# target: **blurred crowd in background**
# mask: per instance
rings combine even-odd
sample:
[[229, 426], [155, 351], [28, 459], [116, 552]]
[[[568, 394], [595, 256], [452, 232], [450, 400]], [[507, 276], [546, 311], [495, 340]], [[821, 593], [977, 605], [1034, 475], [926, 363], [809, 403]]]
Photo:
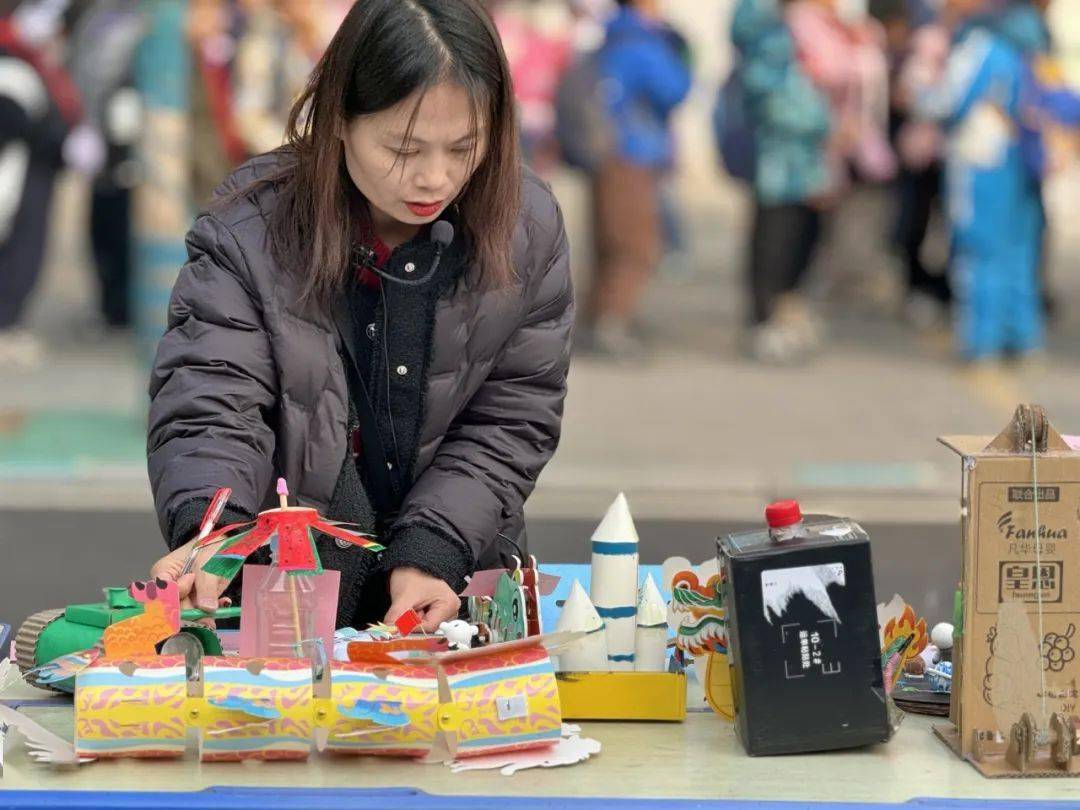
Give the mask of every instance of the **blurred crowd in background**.
[[[716, 166], [739, 184], [754, 210], [745, 238], [743, 352], [762, 363], [799, 363], [823, 349], [827, 324], [804, 293], [805, 278], [830, 221], [860, 186], [888, 188], [895, 197], [893, 221], [873, 238], [898, 258], [904, 289], [904, 312], [918, 328], [951, 323], [957, 358], [973, 363], [1038, 355], [1055, 305], [1046, 273], [1044, 185], [1075, 158], [1080, 106], [1048, 24], [1046, 0], [725, 0], [725, 25], [708, 36], [732, 50], [731, 69], [710, 88]], [[521, 134], [530, 165], [543, 177], [572, 169], [588, 181], [594, 256], [579, 296], [581, 317], [576, 349], [614, 360], [633, 360], [650, 348], [640, 320], [657, 267], [686, 261], [687, 221], [672, 180], [682, 155], [672, 118], [694, 88], [703, 39], [673, 25], [660, 0], [492, 0], [488, 5], [503, 36], [520, 106]], [[146, 178], [146, 161], [158, 144], [147, 141], [138, 74], [153, 6], [175, 0], [0, 0], [0, 363], [31, 366], [45, 361], [40, 343], [24, 326], [25, 307], [41, 271], [54, 187], [65, 169], [85, 174], [92, 189], [88, 231], [99, 284], [101, 321], [109, 330], [129, 328], [135, 260], [133, 195]], [[208, 202], [215, 186], [241, 161], [280, 146], [290, 106], [351, 3], [346, 0], [190, 0], [182, 4], [189, 67], [185, 156], [191, 213]], [[949, 247], [935, 259], [925, 242], [932, 222], [945, 223]]]

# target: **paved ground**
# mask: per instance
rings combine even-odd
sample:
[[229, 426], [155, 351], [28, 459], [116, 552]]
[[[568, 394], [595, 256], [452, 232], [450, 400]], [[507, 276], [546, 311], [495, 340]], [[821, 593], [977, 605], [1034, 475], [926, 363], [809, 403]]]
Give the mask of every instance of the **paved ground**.
[[[1070, 239], [1061, 238], [1055, 269], [1066, 305], [1044, 367], [1020, 371], [960, 369], [949, 358], [947, 334], [916, 336], [887, 306], [896, 273], [876, 248], [883, 205], [880, 196], [865, 195], [833, 226], [833, 244], [821, 258], [815, 284], [834, 334], [829, 352], [803, 369], [771, 369], [747, 362], [738, 353], [742, 205], [730, 189], [695, 196], [683, 186], [689, 229], [693, 237], [692, 275], [660, 278], [649, 293], [646, 319], [658, 349], [651, 361], [632, 367], [607, 365], [582, 357], [574, 361], [561, 450], [544, 475], [530, 507], [537, 516], [586, 518], [599, 514], [617, 490], [626, 489], [639, 515], [683, 519], [756, 518], [764, 499], [788, 494], [810, 499], [816, 507], [850, 512], [866, 519], [952, 521], [956, 515], [958, 465], [934, 440], [937, 435], [957, 432], [996, 433], [1022, 399], [1043, 402], [1060, 428], [1080, 430], [1080, 370], [1073, 350], [1080, 339], [1080, 315], [1067, 305], [1080, 299], [1080, 279], [1070, 271]], [[84, 327], [92, 293], [78, 231], [80, 190], [66, 188], [47, 277], [34, 304], [33, 321], [53, 348], [49, 366], [31, 374], [0, 369], [0, 506], [145, 508], [148, 503], [142, 447], [146, 376], [123, 339], [91, 339]], [[556, 186], [568, 214], [580, 278], [588, 250], [580, 188], [562, 179]]]

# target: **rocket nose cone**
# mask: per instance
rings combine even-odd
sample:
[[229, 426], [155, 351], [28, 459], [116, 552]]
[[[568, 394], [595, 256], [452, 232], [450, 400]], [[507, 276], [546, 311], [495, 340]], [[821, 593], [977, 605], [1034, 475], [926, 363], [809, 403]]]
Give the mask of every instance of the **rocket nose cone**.
[[610, 506], [591, 537], [593, 542], [620, 543], [629, 543], [636, 544], [640, 541], [628, 502], [624, 494], [620, 493]]

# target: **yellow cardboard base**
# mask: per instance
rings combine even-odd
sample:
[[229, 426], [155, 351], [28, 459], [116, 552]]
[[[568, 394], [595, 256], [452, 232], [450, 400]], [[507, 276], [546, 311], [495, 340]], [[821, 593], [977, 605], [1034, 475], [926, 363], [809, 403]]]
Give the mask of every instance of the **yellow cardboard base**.
[[557, 681], [563, 718], [569, 720], [617, 720], [682, 722], [686, 716], [686, 678], [684, 674], [652, 672], [630, 672], [558, 673]]

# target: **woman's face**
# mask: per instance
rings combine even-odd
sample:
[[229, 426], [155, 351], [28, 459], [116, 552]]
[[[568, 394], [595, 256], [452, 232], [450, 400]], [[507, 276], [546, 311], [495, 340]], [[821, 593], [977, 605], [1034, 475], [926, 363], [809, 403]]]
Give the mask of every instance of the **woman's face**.
[[[443, 82], [427, 91], [417, 108], [419, 92], [383, 111], [358, 117], [345, 125], [342, 136], [347, 168], [353, 182], [369, 203], [377, 226], [398, 224], [418, 226], [432, 222], [459, 196], [482, 159], [487, 146], [487, 125], [483, 120], [473, 121], [469, 95], [465, 89], [451, 82]], [[416, 116], [411, 136], [407, 138], [409, 121], [415, 109]]]

